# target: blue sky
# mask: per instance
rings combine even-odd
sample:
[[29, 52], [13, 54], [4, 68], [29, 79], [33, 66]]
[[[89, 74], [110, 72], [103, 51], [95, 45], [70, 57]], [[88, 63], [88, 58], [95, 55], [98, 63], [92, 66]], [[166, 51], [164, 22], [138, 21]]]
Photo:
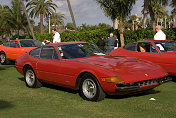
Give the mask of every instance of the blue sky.
[[[95, 25], [100, 23], [104, 23], [109, 24], [112, 26], [112, 22], [109, 18], [105, 16], [103, 12], [100, 8], [100, 7], [96, 2], [96, 0], [70, 0], [73, 12], [75, 16], [75, 20], [77, 25], [79, 26], [83, 24], [91, 25]], [[67, 2], [66, 1], [68, 0], [53, 0], [54, 3], [58, 5], [57, 12], [60, 12], [66, 15], [65, 16], [67, 19], [64, 21], [66, 25], [67, 22], [72, 22], [71, 19], [70, 14], [68, 10]], [[137, 0], [136, 3], [133, 8], [130, 15], [137, 14], [141, 17], [142, 17], [141, 10], [142, 10], [143, 0]], [[11, 0], [0, 0], [0, 4], [2, 5], [6, 5], [10, 6], [11, 2]], [[171, 9], [170, 7], [166, 7], [166, 9], [170, 11]], [[39, 19], [35, 19], [37, 25], [38, 20]]]

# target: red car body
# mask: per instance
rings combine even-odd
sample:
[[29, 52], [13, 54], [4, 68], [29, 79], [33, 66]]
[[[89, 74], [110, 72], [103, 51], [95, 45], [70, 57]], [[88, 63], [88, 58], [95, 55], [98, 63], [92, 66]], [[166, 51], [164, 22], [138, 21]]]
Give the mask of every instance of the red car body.
[[129, 44], [126, 45], [126, 46], [118, 48], [118, 49], [112, 51], [109, 55], [117, 56], [134, 57], [147, 60], [159, 65], [164, 68], [169, 75], [176, 76], [176, 50], [175, 52], [176, 45], [175, 41], [166, 40], [162, 41], [164, 40], [157, 41], [159, 40], [147, 40], [145, 41], [140, 41]]
[[[12, 40], [8, 42], [7, 42], [4, 44], [0, 45], [0, 53], [1, 59], [0, 57], [1, 61], [1, 64], [3, 64], [8, 60], [14, 61], [21, 55], [35, 48], [36, 48], [36, 46], [31, 44], [28, 46], [26, 42], [30, 42], [35, 40], [29, 39], [18, 39], [16, 40]], [[26, 44], [23, 43], [23, 46], [21, 42], [24, 42], [24, 40]]]
[[[98, 84], [104, 93], [111, 94], [123, 94], [140, 91], [151, 89], [159, 85], [166, 79], [167, 73], [159, 66], [147, 61], [145, 61], [131, 57], [119, 57], [104, 55], [85, 56], [85, 57], [69, 58], [63, 56], [67, 53], [70, 53], [66, 51], [73, 51], [75, 57], [76, 54], [74, 48], [71, 49], [72, 45], [77, 45], [80, 47], [87, 46], [87, 47], [83, 49], [87, 49], [89, 47], [87, 45], [93, 45], [88, 43], [82, 42], [66, 42], [68, 43], [51, 44], [40, 47], [33, 50], [20, 56], [16, 61], [16, 68], [21, 74], [25, 75], [25, 68], [30, 67], [34, 72], [36, 77], [40, 82], [43, 81], [56, 84], [76, 90], [80, 90], [80, 84], [83, 78], [82, 78], [85, 74], [89, 74], [93, 76], [96, 80]], [[49, 51], [49, 47], [55, 50], [58, 56], [58, 59], [44, 59], [43, 55], [47, 53], [47, 48]], [[114, 81], [113, 77], [118, 77], [122, 81]], [[92, 98], [85, 98], [89, 100], [95, 100]], [[60, 46], [63, 49], [60, 52]], [[63, 48], [64, 46], [68, 46], [64, 49]], [[45, 50], [45, 53], [41, 53]], [[37, 55], [36, 52], [40, 52]]]

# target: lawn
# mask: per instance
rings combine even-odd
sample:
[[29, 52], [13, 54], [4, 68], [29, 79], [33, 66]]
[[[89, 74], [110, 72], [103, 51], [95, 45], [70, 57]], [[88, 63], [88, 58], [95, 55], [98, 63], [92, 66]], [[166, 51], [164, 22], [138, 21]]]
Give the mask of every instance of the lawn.
[[[79, 94], [74, 92], [70, 90], [64, 89], [60, 87], [48, 85], [37, 89], [33, 89], [26, 87], [23, 76], [17, 72], [13, 65], [0, 65], [0, 118], [176, 118], [176, 82], [169, 82], [162, 85], [150, 91], [138, 94], [133, 95], [119, 96], [110, 96], [106, 97], [103, 101], [97, 102], [91, 102], [83, 100], [79, 95]], [[157, 99], [154, 101], [148, 100], [151, 98]]]

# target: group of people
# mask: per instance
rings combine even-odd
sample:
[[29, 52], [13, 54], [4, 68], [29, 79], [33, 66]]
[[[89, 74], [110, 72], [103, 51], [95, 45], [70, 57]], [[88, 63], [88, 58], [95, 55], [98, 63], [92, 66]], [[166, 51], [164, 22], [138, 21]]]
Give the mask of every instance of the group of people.
[[109, 38], [104, 41], [103, 38], [103, 36], [100, 36], [100, 38], [97, 43], [97, 45], [100, 49], [104, 51], [105, 43], [107, 43], [107, 49], [106, 54], [109, 54], [110, 52], [111, 51], [117, 48], [118, 48], [118, 40], [116, 35], [113, 35], [113, 33], [110, 33], [110, 37], [107, 37]]

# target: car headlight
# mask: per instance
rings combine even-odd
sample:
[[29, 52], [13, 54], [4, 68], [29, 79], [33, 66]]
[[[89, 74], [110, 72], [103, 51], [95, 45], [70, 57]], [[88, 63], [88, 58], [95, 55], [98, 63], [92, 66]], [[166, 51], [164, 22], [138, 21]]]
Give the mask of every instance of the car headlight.
[[115, 83], [121, 84], [125, 83], [125, 81], [119, 77], [117, 76], [113, 76], [115, 77], [103, 77], [100, 79], [104, 82]]

